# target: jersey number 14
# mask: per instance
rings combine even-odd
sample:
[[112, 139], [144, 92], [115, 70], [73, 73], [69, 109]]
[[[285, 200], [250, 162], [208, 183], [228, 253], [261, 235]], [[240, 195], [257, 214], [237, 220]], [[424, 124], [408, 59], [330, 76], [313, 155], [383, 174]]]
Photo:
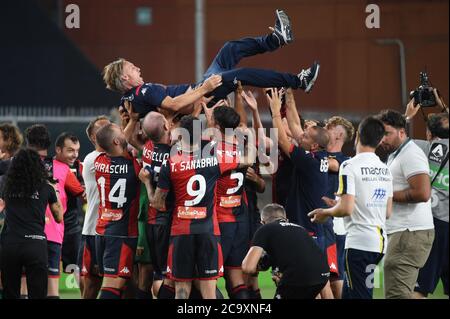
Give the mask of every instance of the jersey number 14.
[[[125, 196], [126, 186], [126, 179], [120, 177], [116, 182], [110, 190], [108, 194], [108, 201], [111, 203], [117, 203], [117, 208], [121, 208], [126, 203], [127, 199]], [[103, 176], [98, 179], [98, 183], [100, 187], [101, 206], [106, 207], [105, 200], [106, 202], [106, 197], [105, 184], [106, 180]]]

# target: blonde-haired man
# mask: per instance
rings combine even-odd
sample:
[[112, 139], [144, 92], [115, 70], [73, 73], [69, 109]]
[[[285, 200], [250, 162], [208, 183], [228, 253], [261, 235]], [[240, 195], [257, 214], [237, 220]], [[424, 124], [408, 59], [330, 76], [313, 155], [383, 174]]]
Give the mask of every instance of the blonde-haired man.
[[[346, 142], [350, 142], [353, 138], [354, 132], [354, 128], [351, 122], [344, 118], [339, 116], [334, 116], [326, 121], [326, 128], [330, 138], [329, 143], [327, 148], [329, 165], [328, 172], [328, 186], [327, 197], [331, 199], [335, 199], [335, 194], [338, 190], [339, 182], [339, 168], [342, 163], [350, 158], [342, 153], [343, 146]], [[333, 294], [336, 299], [341, 299], [343, 284], [345, 264], [345, 252], [344, 248], [346, 235], [343, 218], [336, 217], [327, 221], [324, 225], [324, 230], [329, 241], [327, 247], [330, 247], [329, 252], [329, 256], [337, 268], [330, 277], [330, 281]]]
[[105, 66], [103, 74], [107, 88], [123, 94], [122, 102], [126, 100], [132, 102], [133, 110], [143, 116], [149, 112], [160, 109], [175, 112], [190, 113], [192, 104], [204, 96], [213, 97], [212, 104], [224, 98], [230, 93], [236, 90], [238, 81], [245, 85], [260, 87], [290, 87], [296, 89], [301, 88], [307, 92], [311, 90], [319, 72], [319, 64], [315, 62], [310, 68], [303, 70], [298, 74], [283, 73], [267, 70], [248, 68], [235, 68], [242, 58], [275, 50], [293, 41], [289, 18], [283, 10], [276, 10], [276, 19], [275, 28], [271, 27], [272, 33], [265, 36], [253, 38], [245, 38], [240, 40], [227, 42], [221, 49], [204, 75], [204, 80], [197, 84], [165, 85], [150, 83], [145, 83], [141, 76], [141, 70], [131, 62], [121, 58]]

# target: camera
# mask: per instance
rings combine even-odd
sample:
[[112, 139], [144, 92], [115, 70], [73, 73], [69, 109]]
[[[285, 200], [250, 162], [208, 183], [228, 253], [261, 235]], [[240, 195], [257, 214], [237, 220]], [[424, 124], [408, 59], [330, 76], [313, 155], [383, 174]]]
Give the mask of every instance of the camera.
[[266, 271], [270, 268], [272, 263], [270, 258], [268, 254], [264, 251], [258, 263], [257, 268], [260, 271]]
[[410, 93], [410, 98], [414, 98], [414, 105], [420, 104], [423, 107], [432, 107], [436, 105], [436, 99], [433, 92], [433, 89], [430, 84], [428, 76], [426, 72], [420, 72], [420, 84], [418, 88]]
[[46, 157], [43, 160], [42, 159], [45, 170], [47, 171], [48, 177], [49, 182], [53, 184], [57, 183], [59, 181], [56, 179], [54, 179], [53, 172], [53, 158], [51, 157]]

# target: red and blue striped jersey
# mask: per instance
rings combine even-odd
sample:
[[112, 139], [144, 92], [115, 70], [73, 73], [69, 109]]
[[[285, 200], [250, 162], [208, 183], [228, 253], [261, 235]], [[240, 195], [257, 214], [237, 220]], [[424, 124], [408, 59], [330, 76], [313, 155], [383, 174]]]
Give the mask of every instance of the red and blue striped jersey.
[[100, 197], [100, 202], [96, 229], [96, 233], [100, 235], [123, 237], [134, 237], [138, 236], [137, 218], [139, 210], [140, 182], [138, 178], [140, 167], [135, 158], [128, 154], [127, 156], [111, 157], [104, 153], [101, 153], [94, 162], [95, 176]]
[[[236, 169], [225, 173], [217, 180], [216, 197], [216, 208], [218, 216], [218, 223], [231, 222], [243, 222], [247, 220], [248, 206], [247, 196], [244, 188], [245, 178], [247, 168], [243, 168], [241, 169]], [[239, 162], [240, 154], [237, 145], [225, 142], [219, 143], [219, 152], [230, 154], [230, 156], [234, 157], [236, 162]]]
[[[151, 173], [151, 180], [152, 186], [156, 189], [158, 183], [159, 175], [163, 162], [169, 158], [170, 154], [171, 146], [166, 144], [153, 143], [150, 139], [145, 145], [143, 149], [142, 160], [144, 167], [149, 166]], [[161, 212], [152, 207], [148, 207], [148, 217], [147, 222], [148, 224], [169, 225], [171, 221], [171, 214], [173, 207], [173, 192], [170, 192], [166, 199], [166, 207], [167, 211]]]
[[179, 153], [175, 156], [171, 156], [162, 166], [157, 187], [165, 191], [173, 190], [175, 197], [175, 205], [173, 211], [173, 215], [171, 231], [171, 236], [180, 235], [197, 234], [208, 233], [216, 235], [220, 235], [216, 210], [216, 191], [217, 181], [222, 174], [237, 168], [239, 164], [234, 158], [220, 152], [214, 148], [214, 142], [209, 142], [197, 151], [192, 153]]

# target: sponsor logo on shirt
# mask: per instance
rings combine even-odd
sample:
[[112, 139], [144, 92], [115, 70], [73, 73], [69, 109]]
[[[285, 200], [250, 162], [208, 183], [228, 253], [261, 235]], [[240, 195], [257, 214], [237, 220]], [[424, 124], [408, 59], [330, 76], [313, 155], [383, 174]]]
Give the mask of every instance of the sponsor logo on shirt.
[[182, 206], [178, 207], [178, 218], [183, 219], [203, 219], [206, 217], [207, 213], [207, 208], [205, 207], [185, 207]]
[[372, 200], [379, 201], [383, 200], [386, 196], [386, 190], [381, 188], [378, 188], [374, 190], [374, 193], [372, 197]]
[[385, 189], [381, 188], [378, 188], [374, 190], [374, 191], [370, 202], [366, 203], [366, 207], [369, 208], [382, 208], [386, 207], [387, 203], [386, 196], [387, 193]]
[[121, 209], [110, 209], [102, 207], [100, 208], [99, 208], [101, 212], [101, 219], [107, 221], [118, 221], [123, 217], [123, 213]]
[[389, 170], [388, 168], [372, 167], [361, 167], [361, 173], [363, 176], [368, 175], [389, 175]]
[[235, 195], [237, 196], [220, 197], [220, 206], [226, 208], [232, 208], [237, 207], [241, 205], [241, 196], [239, 195]]

